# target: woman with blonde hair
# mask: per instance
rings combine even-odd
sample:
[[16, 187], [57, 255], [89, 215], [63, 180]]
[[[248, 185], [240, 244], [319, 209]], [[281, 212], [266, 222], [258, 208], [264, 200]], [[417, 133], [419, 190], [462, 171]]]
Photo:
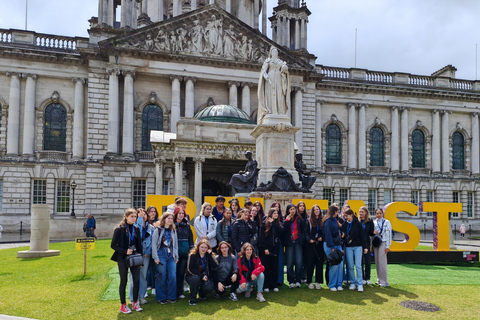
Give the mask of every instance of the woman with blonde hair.
[[153, 234], [152, 243], [152, 256], [155, 263], [157, 273], [155, 277], [155, 300], [163, 305], [169, 302], [174, 303], [177, 301], [176, 284], [176, 264], [179, 260], [178, 251], [178, 238], [174, 221], [174, 213], [165, 212], [157, 223], [154, 224], [156, 228]]
[[203, 239], [207, 240], [212, 248], [214, 248], [217, 246], [216, 231], [217, 222], [216, 218], [212, 215], [212, 204], [205, 202], [201, 207], [199, 217], [195, 218], [194, 225], [196, 236], [197, 236], [196, 243]]
[[190, 287], [190, 291], [189, 304], [192, 306], [196, 305], [197, 301], [197, 293], [200, 299], [206, 299], [206, 295], [214, 290], [214, 274], [215, 270], [218, 265], [217, 261], [212, 253], [212, 249], [207, 239], [201, 239], [191, 251], [190, 251], [187, 264], [187, 269], [186, 273], [187, 275], [186, 280]]
[[[140, 232], [139, 228], [135, 227], [134, 224], [137, 219], [137, 212], [134, 208], [130, 208], [125, 211], [123, 219], [115, 230], [111, 243], [111, 248], [115, 251], [110, 260], [116, 261], [118, 266], [120, 278], [119, 293], [120, 294], [121, 306], [120, 311], [125, 314], [133, 312], [126, 304], [126, 288], [129, 268], [127, 264], [126, 257], [135, 253], [143, 254]], [[132, 308], [136, 311], [143, 311], [138, 301], [139, 285], [140, 266], [129, 267], [132, 274], [133, 282], [133, 295]]]
[[363, 285], [372, 285], [371, 278], [371, 242], [370, 237], [374, 237], [374, 225], [373, 221], [370, 217], [369, 210], [365, 206], [361, 206], [359, 210], [359, 220], [362, 225], [367, 243], [367, 253], [363, 254], [362, 265]]

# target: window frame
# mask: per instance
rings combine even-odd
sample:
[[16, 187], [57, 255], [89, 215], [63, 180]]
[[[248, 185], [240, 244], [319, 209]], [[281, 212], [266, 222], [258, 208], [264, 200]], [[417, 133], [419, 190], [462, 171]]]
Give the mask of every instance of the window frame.
[[[43, 137], [43, 150], [47, 151], [51, 151], [66, 152], [67, 130], [67, 117], [68, 113], [67, 109], [63, 104], [56, 102], [52, 102], [47, 105], [44, 110]], [[49, 110], [55, 107], [60, 110], [62, 114], [62, 118], [57, 124], [57, 126], [52, 126], [51, 122]], [[56, 131], [61, 131], [56, 139], [52, 133]]]
[[[425, 168], [426, 166], [426, 137], [424, 132], [420, 129], [416, 129], [412, 131], [411, 138], [411, 147], [412, 163], [411, 161], [412, 168]], [[417, 144], [416, 140], [416, 136], [419, 136], [420, 134], [422, 138], [422, 142]], [[419, 155], [419, 152], [421, 152], [421, 155]]]
[[[164, 123], [164, 111], [161, 106], [155, 103], [150, 103], [145, 105], [142, 111], [141, 119], [141, 151], [152, 151], [152, 147], [150, 141], [150, 131], [155, 130], [163, 131]], [[148, 113], [151, 110], [157, 110], [161, 116], [160, 120], [158, 119], [159, 115], [157, 115], [157, 119], [156, 124], [151, 127], [148, 125], [152, 119]]]
[[[143, 178], [136, 178], [132, 179], [132, 207], [137, 209], [138, 208], [145, 208], [146, 204], [147, 188], [147, 179]], [[139, 185], [141, 188], [142, 186], [142, 190], [138, 190]]]
[[[369, 135], [370, 139], [369, 141], [370, 145], [370, 167], [385, 167], [385, 135], [383, 130], [379, 127], [374, 127], [370, 129]], [[374, 137], [375, 132], [379, 132], [380, 139], [376, 140]]]
[[[465, 168], [465, 138], [464, 136], [461, 132], [457, 131], [452, 134], [452, 169], [457, 170], [464, 170]], [[460, 139], [461, 137], [461, 144], [455, 143], [458, 142], [459, 137]]]
[[[57, 181], [56, 179], [55, 194], [55, 212], [58, 214], [63, 214], [70, 213], [71, 199], [70, 180], [58, 179]], [[59, 207], [62, 208], [66, 209], [66, 211], [59, 211]], [[59, 195], [60, 192], [63, 192], [63, 194]], [[63, 201], [59, 200], [63, 197]], [[60, 188], [61, 186], [63, 190], [58, 189]]]
[[[327, 165], [338, 165], [342, 164], [342, 133], [340, 127], [334, 123], [330, 123], [325, 129], [325, 141], [326, 155], [325, 160]], [[335, 130], [335, 136], [328, 136], [333, 131], [331, 130]]]

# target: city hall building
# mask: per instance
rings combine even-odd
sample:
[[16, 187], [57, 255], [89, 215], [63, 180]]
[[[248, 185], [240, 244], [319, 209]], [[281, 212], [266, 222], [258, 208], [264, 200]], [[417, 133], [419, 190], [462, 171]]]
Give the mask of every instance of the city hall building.
[[[205, 195], [235, 195], [229, 183], [231, 175], [243, 169], [246, 163], [245, 150], [255, 151], [255, 139], [250, 135], [256, 124], [258, 80], [262, 64], [273, 45], [278, 49], [280, 58], [288, 63], [292, 85], [290, 114], [293, 125], [302, 128], [295, 135], [296, 146], [317, 179], [312, 189], [318, 198], [342, 203], [346, 199], [364, 200], [371, 210], [393, 201], [420, 202], [424, 201], [463, 202], [463, 213], [452, 213], [453, 223], [474, 223], [479, 202], [480, 148], [479, 114], [480, 82], [455, 79], [455, 67], [449, 65], [429, 75], [324, 66], [308, 48], [308, 21], [312, 14], [303, 0], [280, 0], [269, 18], [264, 0], [99, 0], [98, 15], [90, 19], [89, 38], [71, 37], [0, 28], [0, 222], [7, 229], [21, 221], [28, 222], [32, 204], [50, 204], [52, 221], [70, 221], [73, 197], [76, 217], [82, 219], [89, 213], [102, 221], [116, 223], [127, 207], [145, 207], [148, 194], [186, 195], [200, 205]], [[431, 213], [420, 212], [409, 221], [431, 228]], [[267, 19], [272, 30], [272, 38], [267, 37]]]

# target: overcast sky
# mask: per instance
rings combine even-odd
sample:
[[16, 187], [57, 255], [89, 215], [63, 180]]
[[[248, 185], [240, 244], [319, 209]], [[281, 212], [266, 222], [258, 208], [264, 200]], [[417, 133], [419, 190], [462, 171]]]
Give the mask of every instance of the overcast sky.
[[[308, 27], [308, 50], [318, 57], [317, 64], [340, 67], [355, 67], [355, 29], [357, 29], [357, 52], [356, 67], [370, 70], [392, 72], [396, 71], [424, 75], [428, 75], [450, 63], [458, 69], [457, 78], [474, 80], [476, 76], [476, 44], [480, 44], [480, 0], [306, 0], [308, 7], [312, 13]], [[41, 33], [88, 37], [88, 20], [98, 14], [98, 0], [28, 0], [28, 29]], [[25, 29], [25, 0], [0, 0], [0, 28]], [[278, 0], [268, 0], [269, 17]]]

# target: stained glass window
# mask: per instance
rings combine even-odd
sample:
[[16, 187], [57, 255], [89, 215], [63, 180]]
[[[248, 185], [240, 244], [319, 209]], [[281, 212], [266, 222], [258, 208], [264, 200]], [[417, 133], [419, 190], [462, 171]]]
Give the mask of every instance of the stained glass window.
[[66, 118], [67, 114], [66, 109], [63, 105], [56, 103], [48, 105], [45, 109], [44, 138], [44, 150], [62, 151], [66, 151]]
[[158, 105], [152, 104], [148, 104], [150, 105], [145, 106], [143, 110], [142, 119], [142, 151], [152, 151], [150, 140], [150, 130], [156, 130], [163, 131], [163, 111]]
[[464, 137], [460, 132], [455, 132], [452, 136], [452, 157], [453, 161], [452, 168], [455, 169], [464, 169]]
[[338, 126], [334, 124], [329, 124], [326, 129], [326, 164], [341, 164], [341, 132]]
[[412, 167], [415, 168], [425, 168], [425, 138], [424, 134], [421, 130], [417, 129], [412, 132]]
[[371, 146], [370, 153], [370, 166], [384, 166], [384, 135], [383, 130], [377, 127], [375, 127], [370, 130], [370, 142]]

